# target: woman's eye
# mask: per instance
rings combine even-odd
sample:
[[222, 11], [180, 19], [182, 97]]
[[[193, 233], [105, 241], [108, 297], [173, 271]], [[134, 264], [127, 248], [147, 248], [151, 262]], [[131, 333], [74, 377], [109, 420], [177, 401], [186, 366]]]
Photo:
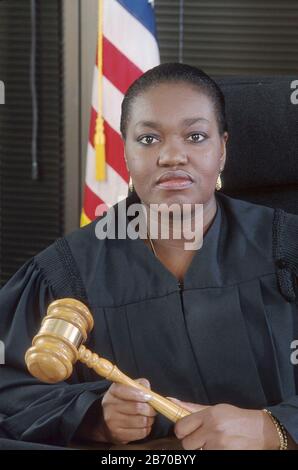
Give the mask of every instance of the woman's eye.
[[187, 140], [191, 140], [190, 141], [195, 143], [203, 141], [205, 138], [205, 136], [199, 133], [194, 133], [190, 135]]
[[147, 136], [144, 136], [138, 139], [138, 143], [139, 142], [145, 145], [149, 145], [153, 143], [155, 139], [156, 141], [157, 139], [157, 138], [153, 136], [149, 135], [145, 135]]

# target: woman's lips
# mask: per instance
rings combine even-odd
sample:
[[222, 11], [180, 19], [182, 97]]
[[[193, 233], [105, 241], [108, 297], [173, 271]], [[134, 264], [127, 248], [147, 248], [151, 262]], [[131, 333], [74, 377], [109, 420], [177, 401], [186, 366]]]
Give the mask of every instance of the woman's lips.
[[180, 190], [185, 189], [189, 187], [193, 184], [193, 180], [192, 177], [185, 172], [181, 171], [173, 171], [171, 172], [167, 172], [162, 175], [157, 181], [156, 185], [160, 188], [168, 190]]
[[194, 182], [187, 178], [174, 178], [158, 183], [157, 186], [163, 189], [174, 190], [180, 189], [184, 189], [190, 187], [193, 183]]

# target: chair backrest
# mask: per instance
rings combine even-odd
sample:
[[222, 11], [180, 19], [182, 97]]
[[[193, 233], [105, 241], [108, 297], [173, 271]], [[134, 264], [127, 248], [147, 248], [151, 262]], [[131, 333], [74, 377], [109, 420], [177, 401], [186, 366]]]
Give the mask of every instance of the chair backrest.
[[298, 104], [294, 104], [292, 84], [298, 77], [282, 76], [284, 77], [223, 77], [215, 79], [222, 89], [226, 99], [227, 117], [230, 137], [227, 148], [227, 159], [226, 166], [222, 175], [223, 185], [222, 191], [230, 196], [273, 207], [277, 207], [298, 215]]

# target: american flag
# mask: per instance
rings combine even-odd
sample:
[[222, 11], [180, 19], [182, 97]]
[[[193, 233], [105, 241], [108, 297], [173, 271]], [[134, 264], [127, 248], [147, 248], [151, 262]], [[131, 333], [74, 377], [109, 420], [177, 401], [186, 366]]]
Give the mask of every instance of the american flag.
[[97, 59], [94, 71], [91, 116], [89, 138], [87, 154], [84, 201], [81, 219], [81, 226], [86, 225], [107, 208], [113, 205], [126, 196], [128, 191], [128, 175], [124, 159], [124, 149], [120, 134], [120, 116], [122, 99], [129, 85], [145, 71], [159, 64], [159, 51], [156, 36], [153, 1], [143, 0], [99, 0], [99, 26]]

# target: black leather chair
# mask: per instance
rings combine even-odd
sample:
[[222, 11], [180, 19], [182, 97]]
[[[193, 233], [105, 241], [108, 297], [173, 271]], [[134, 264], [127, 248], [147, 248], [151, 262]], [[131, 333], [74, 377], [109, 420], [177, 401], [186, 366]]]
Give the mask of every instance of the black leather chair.
[[298, 214], [298, 105], [291, 102], [292, 89], [291, 84], [297, 77], [223, 77], [215, 79], [222, 89], [226, 98], [227, 115], [230, 138], [228, 144], [228, 152], [226, 166], [222, 174], [223, 186], [222, 191], [230, 196], [273, 207], [283, 209], [288, 212]]

